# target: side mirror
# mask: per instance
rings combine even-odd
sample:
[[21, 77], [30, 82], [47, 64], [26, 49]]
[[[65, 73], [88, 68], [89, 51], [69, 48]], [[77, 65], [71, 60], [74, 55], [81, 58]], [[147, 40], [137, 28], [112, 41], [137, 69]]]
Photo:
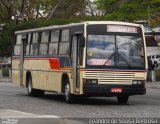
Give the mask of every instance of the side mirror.
[[81, 47], [85, 47], [85, 38], [82, 34], [80, 37], [80, 45]]

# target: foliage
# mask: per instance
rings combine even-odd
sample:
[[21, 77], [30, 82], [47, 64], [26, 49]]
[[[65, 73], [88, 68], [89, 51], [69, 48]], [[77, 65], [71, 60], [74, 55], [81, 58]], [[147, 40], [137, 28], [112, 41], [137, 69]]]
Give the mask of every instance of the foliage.
[[14, 34], [14, 29], [16, 25], [13, 23], [8, 23], [4, 26], [3, 31], [1, 36], [0, 34], [0, 56], [10, 56], [11, 54], [12, 47], [12, 43], [14, 36], [13, 38]]
[[9, 22], [14, 21], [17, 23], [27, 20], [36, 20], [40, 18], [50, 19], [59, 17], [68, 18], [72, 18], [75, 16], [84, 14], [84, 11], [86, 7], [86, 0], [77, 0], [79, 1], [71, 0], [0, 0], [0, 22]]
[[131, 22], [139, 20], [148, 20], [148, 17], [152, 18], [151, 19], [151, 21], [156, 21], [158, 24], [160, 20], [156, 18], [159, 17], [160, 7], [160, 1], [158, 0], [96, 0], [95, 3], [97, 6], [97, 8], [104, 12], [104, 15], [110, 20], [114, 20], [127, 21]]
[[2, 72], [3, 77], [9, 77], [9, 69], [8, 68], [4, 68], [3, 67]]
[[155, 77], [156, 81], [160, 81], [160, 69], [156, 69], [158, 70], [155, 70]]

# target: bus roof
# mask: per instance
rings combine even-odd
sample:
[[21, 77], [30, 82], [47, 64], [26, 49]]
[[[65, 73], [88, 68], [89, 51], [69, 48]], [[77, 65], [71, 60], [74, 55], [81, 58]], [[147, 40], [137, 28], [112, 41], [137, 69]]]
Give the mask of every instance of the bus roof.
[[87, 25], [92, 25], [96, 24], [94, 25], [104, 24], [108, 24], [119, 25], [123, 25], [134, 26], [139, 27], [143, 25], [139, 24], [125, 22], [111, 21], [88, 21], [79, 23], [74, 23], [63, 25], [53, 25], [46, 27], [37, 28], [25, 30], [17, 31], [16, 30], [15, 34], [21, 34], [31, 32], [35, 32], [39, 31], [50, 30], [58, 28], [66, 28], [72, 26], [81, 26], [86, 24]]

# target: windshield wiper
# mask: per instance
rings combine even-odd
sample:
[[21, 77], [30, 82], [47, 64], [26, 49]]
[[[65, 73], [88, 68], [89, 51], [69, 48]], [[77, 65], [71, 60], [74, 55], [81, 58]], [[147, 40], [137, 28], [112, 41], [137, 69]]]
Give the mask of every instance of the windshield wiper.
[[122, 57], [122, 60], [126, 63], [129, 68], [132, 66], [130, 64], [119, 52], [118, 55], [121, 59]]
[[[121, 59], [122, 57], [122, 60], [128, 65], [126, 66], [130, 68], [131, 66], [129, 62], [119, 53], [118, 54], [118, 55]], [[108, 59], [107, 59], [103, 65], [103, 66], [107, 65], [105, 64], [108, 63], [111, 58], [115, 55], [116, 55], [116, 51], [110, 55]], [[117, 61], [118, 61], [118, 60], [117, 59]]]
[[116, 51], [110, 55], [108, 59], [107, 59], [103, 65], [103, 66], [107, 65], [105, 64], [108, 63], [108, 62], [116, 53]]

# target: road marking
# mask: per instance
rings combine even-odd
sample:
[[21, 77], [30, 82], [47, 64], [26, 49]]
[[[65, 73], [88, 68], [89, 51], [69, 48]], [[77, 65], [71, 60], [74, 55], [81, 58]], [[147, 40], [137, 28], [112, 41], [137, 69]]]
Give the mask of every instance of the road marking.
[[0, 109], [0, 118], [61, 118], [59, 116], [53, 115], [41, 115], [29, 113], [19, 111], [7, 109]]

